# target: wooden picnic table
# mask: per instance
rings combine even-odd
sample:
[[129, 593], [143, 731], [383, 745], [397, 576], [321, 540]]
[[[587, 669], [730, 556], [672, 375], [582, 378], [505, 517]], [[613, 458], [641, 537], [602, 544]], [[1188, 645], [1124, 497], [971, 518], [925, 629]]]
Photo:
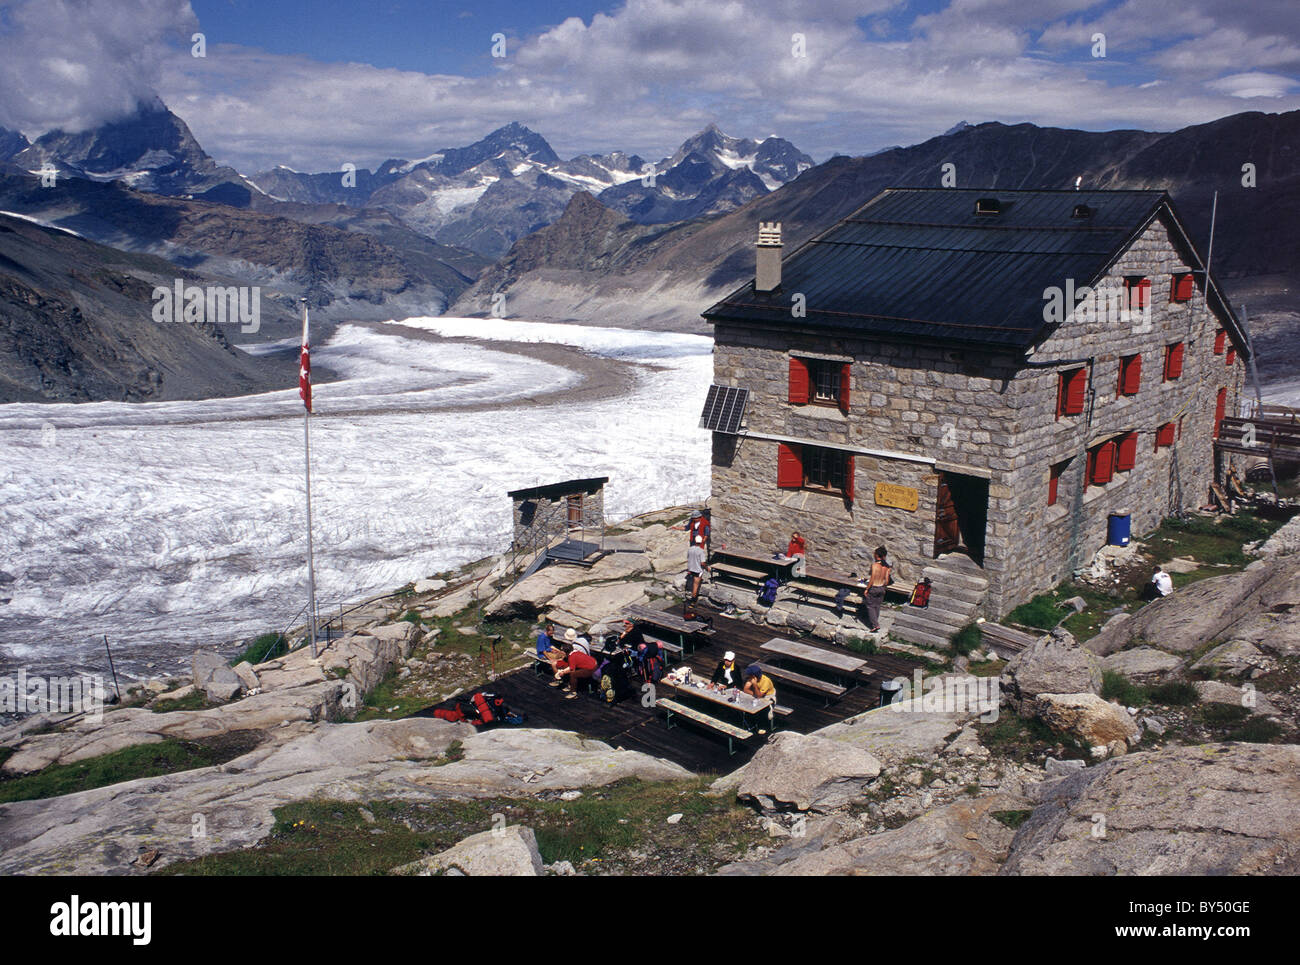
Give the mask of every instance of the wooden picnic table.
[[[766, 575], [773, 575], [784, 581], [792, 577], [796, 558], [770, 554], [758, 555], [740, 550], [722, 549], [715, 549], [711, 555], [710, 566], [715, 568], [721, 565], [724, 572], [733, 569], [751, 578], [760, 578]], [[739, 567], [728, 567], [728, 561], [735, 561], [744, 565]], [[743, 571], [747, 568], [757, 568], [748, 573]]]
[[784, 638], [776, 637], [761, 645], [761, 649], [817, 666], [852, 675], [868, 664], [866, 660], [846, 654], [828, 651], [802, 643]]
[[709, 624], [698, 620], [687, 620], [676, 614], [639, 605], [630, 605], [624, 609], [625, 616], [634, 622], [644, 622], [660, 628], [683, 634], [694, 634], [711, 635], [715, 632]]
[[[753, 715], [766, 712], [773, 707], [773, 701], [757, 698], [741, 690], [732, 691], [728, 690], [711, 690], [703, 680], [686, 684], [678, 683], [666, 676], [660, 680], [658, 684], [671, 688], [679, 698], [694, 697], [721, 707], [729, 708], [738, 712], [742, 726], [751, 727], [749, 717]], [[751, 726], [767, 727], [766, 724], [759, 723]]]

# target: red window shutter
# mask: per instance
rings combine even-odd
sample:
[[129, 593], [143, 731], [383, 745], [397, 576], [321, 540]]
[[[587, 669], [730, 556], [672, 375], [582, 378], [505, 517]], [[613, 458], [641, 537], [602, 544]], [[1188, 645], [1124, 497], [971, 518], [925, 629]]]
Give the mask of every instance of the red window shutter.
[[1141, 354], [1121, 360], [1121, 376], [1120, 393], [1124, 395], [1135, 395], [1139, 392], [1141, 377]]
[[1180, 342], [1168, 346], [1166, 352], [1166, 360], [1164, 377], [1166, 382], [1181, 377], [1183, 369], [1184, 343]]
[[1226, 406], [1227, 392], [1226, 388], [1220, 388], [1217, 395], [1212, 437], [1216, 439], [1220, 436], [1220, 425], [1226, 414]]
[[1083, 412], [1086, 398], [1087, 380], [1087, 374], [1086, 369], [1080, 368], [1064, 374], [1062, 378], [1064, 382], [1062, 413], [1069, 415], [1076, 415]]
[[1136, 465], [1137, 436], [1136, 432], [1131, 432], [1120, 438], [1118, 446], [1116, 469], [1120, 471], [1132, 470]]
[[778, 488], [801, 488], [803, 484], [803, 470], [800, 447], [779, 443], [778, 448]]
[[1052, 466], [1050, 472], [1048, 502], [1049, 507], [1057, 504], [1058, 495], [1060, 472], [1059, 466]]
[[1228, 348], [1226, 355], [1225, 364], [1229, 366], [1233, 365], [1236, 359], [1235, 347], [1233, 348]]
[[1226, 331], [1223, 329], [1219, 329], [1215, 336], [1214, 347], [1214, 355], [1223, 354], [1225, 349], [1226, 337]]
[[1175, 437], [1175, 425], [1172, 421], [1159, 427], [1156, 437], [1156, 448], [1168, 447], [1173, 445]]
[[1171, 289], [1171, 296], [1173, 301], [1182, 302], [1190, 300], [1194, 293], [1194, 277], [1190, 272], [1173, 275], [1173, 283]]
[[846, 363], [841, 366], [839, 408], [846, 416], [850, 408], [850, 389], [851, 365]]
[[855, 497], [855, 458], [851, 453], [845, 456], [846, 463], [845, 468], [845, 494], [849, 502], [853, 502]]
[[789, 389], [788, 402], [796, 404], [807, 404], [810, 399], [810, 382], [808, 365], [803, 361], [792, 357], [789, 361]]
[[1148, 278], [1142, 278], [1138, 284], [1137, 289], [1137, 308], [1144, 309], [1149, 305], [1150, 301], [1151, 280]]
[[1093, 483], [1103, 485], [1112, 481], [1115, 469], [1117, 445], [1113, 442], [1108, 442], [1103, 444], [1095, 450], [1096, 454], [1093, 461]]

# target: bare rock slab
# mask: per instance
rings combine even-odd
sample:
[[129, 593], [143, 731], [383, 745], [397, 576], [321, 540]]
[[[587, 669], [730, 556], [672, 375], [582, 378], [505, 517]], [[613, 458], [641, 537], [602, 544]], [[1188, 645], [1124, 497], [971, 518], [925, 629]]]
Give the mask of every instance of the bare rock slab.
[[1137, 647], [1108, 655], [1101, 662], [1103, 671], [1118, 672], [1127, 678], [1136, 682], [1155, 682], [1177, 673], [1183, 664], [1184, 658], [1150, 647]]
[[1139, 731], [1136, 723], [1124, 708], [1110, 703], [1093, 693], [1057, 694], [1039, 694], [1034, 701], [1034, 714], [1056, 732], [1073, 736], [1093, 747], [1107, 747], [1117, 741], [1127, 742], [1136, 741]]
[[1017, 833], [1001, 873], [1044, 875], [1294, 875], [1300, 872], [1300, 747], [1293, 745], [1213, 744], [1130, 754], [1041, 786], [1039, 804]]

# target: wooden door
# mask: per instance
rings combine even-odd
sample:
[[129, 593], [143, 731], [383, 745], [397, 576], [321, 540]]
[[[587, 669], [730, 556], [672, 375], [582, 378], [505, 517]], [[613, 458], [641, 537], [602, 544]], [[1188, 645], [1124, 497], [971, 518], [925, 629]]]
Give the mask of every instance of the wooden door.
[[576, 494], [567, 496], [567, 521], [570, 528], [581, 528], [583, 524], [583, 515], [582, 494]]
[[945, 474], [940, 472], [937, 490], [936, 501], [935, 557], [957, 550], [961, 544], [961, 537], [958, 511]]

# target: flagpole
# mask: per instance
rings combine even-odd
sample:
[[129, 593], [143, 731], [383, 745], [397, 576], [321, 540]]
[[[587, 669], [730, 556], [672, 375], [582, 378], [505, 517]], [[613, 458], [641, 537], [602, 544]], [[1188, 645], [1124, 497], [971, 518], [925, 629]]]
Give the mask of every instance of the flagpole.
[[[314, 579], [313, 529], [312, 522], [310, 468], [310, 422], [311, 410], [310, 395], [303, 399], [305, 403], [304, 415], [305, 476], [306, 494], [308, 586], [309, 594], [309, 626], [311, 654], [314, 660], [317, 656], [317, 635], [318, 631]], [[303, 354], [308, 351], [308, 308], [305, 297], [303, 302]], [[306, 392], [310, 393], [309, 386]]]

